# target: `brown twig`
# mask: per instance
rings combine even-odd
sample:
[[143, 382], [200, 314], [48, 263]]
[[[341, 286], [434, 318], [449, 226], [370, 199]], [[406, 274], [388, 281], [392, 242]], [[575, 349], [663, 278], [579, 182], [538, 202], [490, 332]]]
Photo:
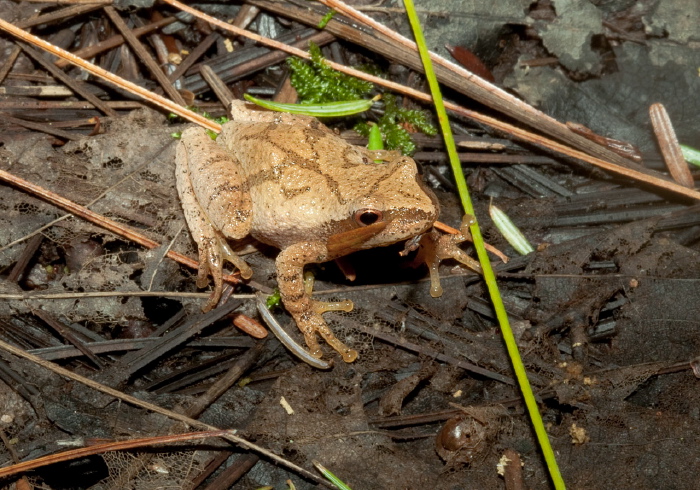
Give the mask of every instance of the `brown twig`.
[[234, 96], [223, 81], [216, 74], [211, 67], [205, 64], [201, 68], [200, 73], [202, 77], [209, 85], [214, 92], [224, 108], [228, 110], [229, 107], [234, 98]]
[[428, 357], [436, 359], [459, 367], [467, 371], [507, 384], [511, 385], [515, 384], [514, 380], [509, 377], [489, 370], [446, 354], [441, 353], [433, 348], [423, 345], [419, 345], [414, 343], [383, 332], [378, 329], [368, 327], [347, 317], [342, 317], [336, 313], [326, 313], [326, 316], [332, 321], [348, 324], [357, 329], [372, 336], [383, 340], [388, 343], [395, 345], [406, 350], [419, 353]]
[[111, 108], [97, 97], [88, 91], [85, 86], [77, 82], [66, 74], [43, 56], [42, 54], [27, 44], [21, 43], [22, 48], [34, 61], [40, 65], [47, 71], [57, 80], [69, 87], [72, 91], [81, 96], [92, 104], [106, 115], [113, 117], [117, 115], [116, 111]]
[[185, 106], [186, 104], [179, 92], [175, 89], [170, 81], [138, 39], [132, 32], [113, 6], [105, 6], [104, 11], [132, 49], [139, 58], [141, 62], [145, 65], [171, 99], [181, 106]]
[[[96, 44], [79, 49], [73, 52], [74, 55], [84, 59], [89, 59], [103, 52], [114, 48], [123, 44], [125, 40], [123, 36], [119, 35], [115, 35]], [[170, 24], [177, 19], [171, 16], [159, 20], [144, 26], [135, 28], [131, 31], [134, 36], [139, 37], [154, 31], [160, 28]], [[63, 68], [70, 64], [67, 60], [60, 58], [53, 63], [58, 67]]]
[[7, 276], [6, 281], [11, 282], [17, 282], [24, 272], [27, 266], [43, 241], [44, 236], [38, 232], [29, 240], [16, 262], [9, 275]]
[[81, 352], [84, 355], [91, 360], [94, 365], [100, 369], [104, 369], [105, 365], [93, 352], [64, 325], [47, 312], [39, 309], [33, 311], [33, 314], [45, 322], [50, 327], [62, 337]]
[[16, 25], [18, 28], [25, 29], [38, 25], [47, 24], [70, 17], [74, 17], [84, 13], [96, 10], [107, 4], [111, 4], [111, 0], [95, 0], [95, 1], [83, 4], [77, 2], [73, 5], [45, 14], [34, 16], [28, 19], [17, 22]]
[[174, 82], [180, 78], [198, 59], [202, 57], [205, 53], [216, 41], [220, 37], [218, 33], [213, 32], [200, 42], [197, 46], [180, 64], [167, 78], [172, 82]]
[[522, 463], [518, 453], [514, 450], [509, 448], [504, 451], [502, 458], [502, 461], [506, 460], [503, 469], [504, 473], [503, 474], [506, 490], [524, 490], [526, 486], [523, 479]]
[[185, 323], [167, 333], [157, 344], [147, 346], [140, 350], [132, 353], [123, 361], [128, 363], [128, 367], [125, 368], [125, 374], [131, 375], [175, 348], [181, 345], [200, 333], [204, 328], [221, 319], [233, 311], [241, 305], [242, 301], [236, 300], [227, 302], [227, 303], [204, 314], [200, 314], [191, 318]]
[[89, 72], [139, 96], [146, 100], [205, 128], [220, 132], [220, 125], [163, 97], [153, 93], [133, 83], [123, 79], [62, 49], [24, 31], [0, 18], [0, 28], [16, 37], [67, 60], [71, 63]]
[[0, 112], [0, 118], [4, 122], [14, 124], [58, 137], [67, 140], [76, 140], [81, 139], [82, 135], [65, 131], [63, 130], [57, 129], [48, 124], [37, 123], [13, 117], [6, 113]]
[[166, 444], [218, 437], [234, 433], [234, 430], [210, 430], [201, 432], [192, 432], [173, 435], [142, 438], [92, 445], [62, 452], [19, 463], [5, 468], [0, 468], [0, 478], [26, 472], [38, 468], [61, 462], [79, 459], [89, 456], [110, 452]]

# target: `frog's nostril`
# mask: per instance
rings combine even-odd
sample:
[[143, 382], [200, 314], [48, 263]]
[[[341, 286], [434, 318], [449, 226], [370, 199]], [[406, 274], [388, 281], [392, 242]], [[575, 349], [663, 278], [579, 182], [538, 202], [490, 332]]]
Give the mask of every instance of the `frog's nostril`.
[[383, 216], [381, 211], [375, 209], [363, 208], [364, 209], [357, 210], [354, 215], [355, 220], [358, 224], [362, 226], [366, 226], [371, 225], [379, 221], [381, 221]]

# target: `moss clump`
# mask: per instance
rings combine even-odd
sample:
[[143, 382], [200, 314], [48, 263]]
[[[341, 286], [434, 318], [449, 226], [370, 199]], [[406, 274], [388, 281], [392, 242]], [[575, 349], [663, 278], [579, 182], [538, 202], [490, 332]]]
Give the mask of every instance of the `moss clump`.
[[326, 65], [320, 48], [311, 42], [309, 50], [311, 57], [311, 62], [307, 63], [303, 60], [293, 57], [288, 58], [287, 62], [292, 71], [291, 78], [291, 84], [296, 89], [301, 103], [318, 103], [353, 100], [362, 98], [369, 94], [374, 88], [373, 84], [339, 72]]
[[[375, 89], [372, 83], [339, 72], [326, 65], [320, 49], [317, 45], [310, 43], [311, 62], [307, 62], [298, 58], [289, 58], [287, 61], [292, 71], [291, 84], [296, 89], [301, 103], [309, 103], [316, 104], [329, 102], [354, 100], [364, 98]], [[376, 123], [382, 134], [386, 150], [398, 150], [407, 155], [414, 154], [416, 147], [407, 128], [434, 136], [437, 132], [436, 127], [429, 122], [429, 114], [425, 111], [399, 108], [396, 96], [384, 93], [382, 97], [385, 105], [384, 113]], [[365, 121], [360, 121], [353, 128], [364, 136], [369, 137], [370, 125]], [[366, 71], [376, 74], [376, 70], [369, 68], [362, 68]]]

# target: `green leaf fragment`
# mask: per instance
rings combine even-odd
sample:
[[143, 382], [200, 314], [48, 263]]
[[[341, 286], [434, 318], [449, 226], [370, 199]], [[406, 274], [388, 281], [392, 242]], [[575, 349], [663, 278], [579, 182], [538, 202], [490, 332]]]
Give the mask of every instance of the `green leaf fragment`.
[[280, 289], [275, 289], [273, 293], [269, 296], [268, 296], [266, 301], [266, 305], [268, 309], [272, 309], [273, 307], [277, 307], [280, 305], [281, 301], [281, 294], [279, 290]]
[[489, 213], [495, 225], [508, 242], [516, 251], [522, 255], [526, 255], [534, 251], [532, 246], [524, 235], [511, 220], [507, 214], [491, 203], [489, 207]]
[[689, 163], [694, 164], [692, 165], [700, 166], [700, 151], [696, 149], [689, 146], [684, 145], [680, 145], [684, 159]]
[[[514, 370], [527, 409], [555, 489], [564, 490], [566, 486], [560, 472], [555, 455], [550, 442], [518, 348], [498, 287], [495, 274], [491, 266], [478, 223], [475, 221], [470, 227], [474, 245], [483, 270], [483, 274]], [[417, 44], [435, 106], [454, 176], [462, 203], [467, 214], [474, 215], [474, 209], [466, 182], [457, 153], [439, 85], [433, 69], [430, 56], [413, 0], [404, 0], [404, 4]]]
[[317, 469], [323, 474], [323, 476], [333, 483], [338, 489], [343, 490], [351, 490], [351, 488], [335, 475], [322, 465], [322, 464], [315, 460], [312, 460], [312, 462]]

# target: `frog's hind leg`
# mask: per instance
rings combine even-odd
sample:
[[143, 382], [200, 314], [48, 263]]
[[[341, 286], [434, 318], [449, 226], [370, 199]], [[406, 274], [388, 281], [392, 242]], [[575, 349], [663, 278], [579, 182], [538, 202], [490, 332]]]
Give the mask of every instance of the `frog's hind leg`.
[[216, 305], [221, 296], [223, 285], [222, 275], [223, 271], [223, 264], [219, 237], [195, 198], [188, 176], [178, 172], [177, 185], [186, 220], [192, 236], [197, 245], [199, 259], [197, 281], [197, 288], [205, 288], [209, 281], [208, 277], [212, 276], [214, 283], [214, 288], [206, 305], [202, 309], [207, 312]]
[[329, 307], [325, 302], [316, 301], [312, 299], [306, 289], [303, 274], [303, 269], [306, 264], [324, 262], [328, 254], [326, 246], [319, 242], [302, 242], [286, 248], [278, 256], [276, 261], [278, 276], [278, 284], [282, 300], [286, 308], [293, 317], [302, 333], [313, 357], [320, 358], [322, 353], [316, 334], [320, 335], [329, 345], [341, 355], [345, 362], [353, 362], [357, 357], [357, 352], [347, 346], [337, 338], [322, 318], [321, 313], [325, 311], [351, 308], [351, 304], [347, 304], [342, 308]]
[[251, 211], [251, 203], [236, 161], [221, 146], [217, 144], [200, 128], [190, 128], [184, 131], [176, 152], [176, 174], [177, 186], [188, 227], [198, 247], [199, 257], [199, 269], [197, 283], [199, 288], [206, 287], [210, 274], [214, 282], [214, 288], [207, 304], [203, 309], [207, 311], [214, 307], [221, 297], [222, 287], [223, 261], [227, 260], [237, 268], [244, 279], [252, 277], [252, 270], [228, 245], [226, 237], [237, 239], [248, 234]]

